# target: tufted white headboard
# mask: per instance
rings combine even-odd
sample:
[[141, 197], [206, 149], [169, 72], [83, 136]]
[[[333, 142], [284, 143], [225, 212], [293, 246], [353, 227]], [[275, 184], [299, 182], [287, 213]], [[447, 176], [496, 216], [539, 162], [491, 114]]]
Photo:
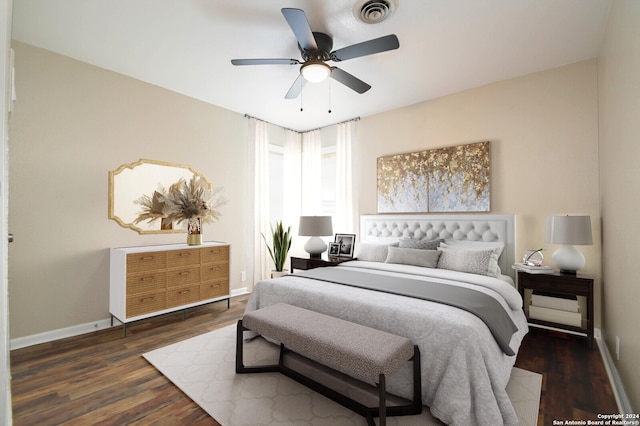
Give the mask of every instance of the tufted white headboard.
[[360, 221], [360, 241], [371, 243], [389, 243], [397, 241], [401, 238], [410, 238], [430, 240], [438, 238], [479, 241], [500, 241], [506, 244], [498, 263], [504, 275], [508, 275], [515, 279], [515, 274], [511, 266], [515, 263], [515, 215], [510, 215], [472, 214], [466, 215], [401, 215], [385, 214], [383, 215], [362, 215]]

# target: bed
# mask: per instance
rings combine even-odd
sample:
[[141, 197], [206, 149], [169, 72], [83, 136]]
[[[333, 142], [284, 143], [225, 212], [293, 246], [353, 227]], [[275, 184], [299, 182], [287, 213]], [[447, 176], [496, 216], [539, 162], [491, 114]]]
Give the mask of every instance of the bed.
[[[359, 259], [332, 266], [258, 282], [249, 299], [246, 310], [251, 311], [277, 303], [283, 302], [410, 338], [420, 348], [422, 372], [422, 400], [434, 416], [449, 425], [482, 425], [515, 424], [518, 420], [505, 389], [522, 339], [528, 331], [527, 322], [522, 310], [522, 300], [514, 286], [512, 266], [515, 259], [515, 218], [511, 215], [472, 215], [446, 216], [414, 215], [366, 215], [361, 217], [360, 240], [355, 249]], [[405, 294], [404, 286], [421, 289], [452, 289], [454, 297], [460, 290], [482, 299], [480, 310], [501, 313], [503, 322], [510, 322], [512, 332], [498, 338], [495, 325], [473, 309], [454, 301]], [[405, 397], [411, 396], [411, 371], [409, 365], [388, 379], [387, 388], [389, 392]], [[378, 284], [384, 288], [370, 289], [364, 281]]]

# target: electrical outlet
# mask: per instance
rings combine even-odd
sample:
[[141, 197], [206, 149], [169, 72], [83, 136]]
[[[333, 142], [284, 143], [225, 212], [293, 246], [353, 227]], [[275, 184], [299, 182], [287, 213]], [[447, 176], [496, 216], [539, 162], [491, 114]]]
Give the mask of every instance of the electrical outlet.
[[620, 358], [620, 343], [621, 345], [620, 339], [617, 335], [615, 338], [615, 347], [616, 357], [618, 361]]
[[244, 282], [246, 281], [246, 273], [247, 272], [243, 271], [241, 273], [241, 281]]

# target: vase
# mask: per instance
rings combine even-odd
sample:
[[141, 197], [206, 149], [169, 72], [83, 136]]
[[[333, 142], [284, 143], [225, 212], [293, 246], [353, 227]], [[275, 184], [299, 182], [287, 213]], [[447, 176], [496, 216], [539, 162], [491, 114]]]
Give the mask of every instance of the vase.
[[289, 273], [287, 269], [283, 269], [282, 271], [278, 271], [274, 270], [271, 271], [271, 278], [277, 278], [286, 275], [290, 274]]
[[200, 216], [194, 218], [189, 218], [187, 222], [187, 245], [202, 245], [202, 225]]

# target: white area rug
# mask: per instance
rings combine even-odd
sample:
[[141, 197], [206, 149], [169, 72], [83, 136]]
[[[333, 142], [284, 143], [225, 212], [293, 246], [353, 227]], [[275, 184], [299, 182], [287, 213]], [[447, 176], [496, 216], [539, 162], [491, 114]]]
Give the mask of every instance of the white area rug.
[[[332, 425], [366, 425], [365, 418], [279, 373], [235, 374], [235, 340], [236, 327], [233, 325], [146, 353], [145, 358], [223, 426], [292, 425]], [[520, 419], [520, 425], [535, 426], [537, 421], [542, 375], [514, 368], [506, 390]], [[245, 365], [277, 363], [278, 347], [259, 338], [245, 344]], [[387, 417], [387, 425], [443, 425], [438, 420], [434, 419], [426, 408], [420, 416]]]

